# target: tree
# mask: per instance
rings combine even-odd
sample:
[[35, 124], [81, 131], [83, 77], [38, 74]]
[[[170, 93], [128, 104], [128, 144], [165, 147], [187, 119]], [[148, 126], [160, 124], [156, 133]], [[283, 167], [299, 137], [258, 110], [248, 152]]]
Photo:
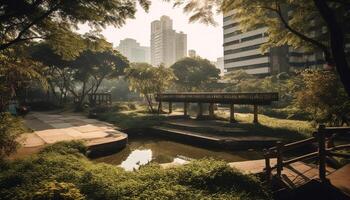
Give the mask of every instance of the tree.
[[125, 69], [129, 66], [129, 61], [116, 50], [112, 50], [111, 45], [105, 45], [106, 41], [103, 39], [98, 39], [92, 41], [90, 37], [86, 42], [91, 47], [72, 60], [66, 60], [61, 56], [55, 53], [53, 49], [45, 43], [37, 45], [31, 49], [31, 56], [36, 60], [41, 62], [49, 68], [45, 71], [48, 76], [47, 76], [52, 93], [55, 94], [55, 90], [57, 87], [60, 91], [60, 98], [67, 95], [68, 92], [72, 94], [77, 101], [77, 109], [81, 109], [85, 99], [88, 94], [97, 94], [103, 80], [107, 79], [116, 78], [124, 74]]
[[77, 108], [80, 109], [88, 93], [95, 95], [104, 79], [116, 78], [124, 74], [125, 70], [129, 65], [128, 60], [117, 51], [115, 50], [106, 51], [98, 52], [94, 52], [90, 50], [86, 50], [82, 54], [70, 63], [73, 69], [73, 84], [69, 85], [67, 89], [77, 100]]
[[322, 122], [328, 122], [332, 125], [342, 125], [342, 122], [346, 122], [347, 115], [350, 113], [350, 101], [347, 96], [344, 89], [341, 84], [336, 74], [330, 71], [318, 70], [306, 70], [301, 72], [299, 76], [302, 84], [298, 86], [297, 90], [295, 94], [295, 104], [301, 109], [307, 112], [311, 115], [312, 119], [319, 123]]
[[27, 86], [35, 82], [39, 82], [41, 87], [42, 85], [45, 90], [47, 87], [47, 83], [45, 78], [42, 72], [43, 67], [42, 64], [33, 60], [28, 56], [26, 54], [24, 49], [19, 47], [9, 49], [0, 53], [0, 112], [4, 111], [7, 107], [10, 100], [15, 99], [19, 94], [21, 90], [25, 90]]
[[191, 58], [187, 57], [174, 63], [170, 68], [172, 68], [177, 79], [175, 82], [177, 87], [182, 90], [189, 92], [203, 90], [208, 90], [210, 87], [210, 85], [216, 83], [219, 78], [220, 69], [218, 69], [212, 64], [208, 60], [197, 57], [195, 58]]
[[[190, 18], [191, 21], [200, 21], [209, 24], [215, 24], [213, 17], [213, 11], [217, 8], [223, 12], [236, 11], [233, 17], [240, 20], [240, 24], [243, 32], [264, 25], [268, 27], [268, 41], [263, 47], [263, 49], [274, 46], [290, 45], [296, 48], [302, 47], [305, 48], [311, 48], [321, 50], [324, 54], [324, 58], [329, 66], [335, 66], [338, 72], [341, 81], [348, 95], [350, 95], [350, 67], [348, 63], [345, 48], [345, 36], [350, 34], [350, 26], [348, 22], [350, 19], [350, 3], [345, 0], [298, 0], [294, 1], [278, 0], [225, 0], [221, 1], [213, 0], [199, 1], [194, 0], [182, 1], [175, 0], [175, 5], [180, 5], [185, 3], [184, 11], [194, 13]], [[327, 34], [322, 34], [318, 37], [313, 37], [311, 32], [315, 30], [315, 25], [319, 27], [327, 26]], [[283, 12], [289, 9], [293, 12]]]
[[[46, 43], [39, 43], [29, 48], [29, 53], [32, 58], [37, 61], [42, 63], [46, 68], [43, 72], [47, 80], [49, 86], [49, 90], [59, 101], [60, 106], [65, 101], [69, 91], [67, 89], [69, 85], [71, 85], [73, 70], [70, 66], [68, 61], [63, 59], [60, 55], [56, 54], [52, 48]], [[57, 87], [59, 91], [59, 95], [56, 91]]]
[[156, 112], [153, 108], [153, 102], [152, 97], [154, 94], [161, 93], [171, 86], [171, 84], [175, 77], [171, 69], [167, 68], [163, 66], [155, 67], [146, 63], [134, 63], [127, 71], [126, 78], [130, 85], [131, 89], [140, 93], [146, 100], [148, 104], [148, 107], [151, 112]]
[[98, 30], [108, 25], [112, 25], [118, 27], [122, 26], [125, 22], [127, 18], [133, 18], [136, 11], [136, 1], [147, 11], [151, 1], [146, 0], [90, 0], [86, 1], [76, 0], [11, 0], [2, 0], [0, 8], [0, 51], [4, 50], [15, 44], [24, 43], [39, 39], [46, 40], [50, 43], [55, 50], [61, 50], [65, 53], [78, 55], [85, 47], [78, 34], [73, 31], [77, 29], [78, 24], [88, 23], [91, 28]]

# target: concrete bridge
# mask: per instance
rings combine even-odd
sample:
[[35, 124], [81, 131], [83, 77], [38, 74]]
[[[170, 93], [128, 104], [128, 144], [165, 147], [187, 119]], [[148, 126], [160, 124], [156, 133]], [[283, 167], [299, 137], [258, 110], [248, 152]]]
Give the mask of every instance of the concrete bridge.
[[169, 113], [173, 112], [172, 111], [172, 102], [180, 103], [178, 102], [184, 103], [183, 112], [184, 110], [184, 116], [188, 116], [188, 107], [189, 103], [198, 103], [198, 111], [197, 118], [203, 118], [203, 103], [209, 103], [209, 117], [214, 118], [214, 103], [226, 104], [230, 105], [230, 121], [231, 123], [235, 122], [234, 113], [234, 104], [245, 105], [252, 105], [254, 109], [254, 123], [258, 123], [258, 106], [266, 105], [270, 105], [274, 101], [278, 101], [278, 93], [268, 92], [270, 93], [242, 93], [220, 92], [181, 92], [179, 93], [164, 93], [158, 94], [154, 97], [159, 103], [159, 111], [161, 111], [163, 102], [169, 102]]

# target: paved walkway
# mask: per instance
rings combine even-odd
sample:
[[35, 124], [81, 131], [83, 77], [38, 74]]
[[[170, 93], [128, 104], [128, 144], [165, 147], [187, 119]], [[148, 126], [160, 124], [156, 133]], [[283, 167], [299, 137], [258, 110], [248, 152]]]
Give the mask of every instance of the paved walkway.
[[27, 127], [34, 131], [31, 133], [25, 133], [20, 139], [22, 145], [22, 149], [20, 149], [19, 153], [24, 152], [31, 152], [31, 149], [39, 148], [47, 144], [51, 144], [60, 141], [79, 140], [83, 140], [87, 141], [92, 144], [97, 143], [93, 141], [99, 141], [103, 138], [124, 139], [127, 135], [119, 131], [118, 132], [118, 128], [108, 123], [93, 119], [89, 119], [79, 114], [73, 113], [62, 113], [58, 114], [38, 112], [32, 112], [25, 117], [25, 123]]

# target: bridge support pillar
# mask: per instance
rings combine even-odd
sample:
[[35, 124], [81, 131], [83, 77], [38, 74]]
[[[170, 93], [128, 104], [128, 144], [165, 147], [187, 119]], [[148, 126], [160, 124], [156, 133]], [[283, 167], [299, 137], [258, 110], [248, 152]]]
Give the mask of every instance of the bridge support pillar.
[[209, 106], [209, 117], [212, 119], [214, 119], [215, 115], [214, 117], [214, 103], [210, 103]]
[[230, 123], [232, 123], [236, 122], [234, 114], [234, 104], [230, 104]]
[[168, 110], [170, 115], [172, 112], [172, 102], [169, 102], [169, 109]]
[[203, 104], [202, 103], [198, 103], [198, 111], [197, 118], [199, 119], [203, 118]]
[[184, 116], [187, 117], [188, 115], [188, 103], [186, 102], [184, 102]]
[[258, 123], [258, 106], [256, 105], [254, 105], [254, 118], [253, 123]]

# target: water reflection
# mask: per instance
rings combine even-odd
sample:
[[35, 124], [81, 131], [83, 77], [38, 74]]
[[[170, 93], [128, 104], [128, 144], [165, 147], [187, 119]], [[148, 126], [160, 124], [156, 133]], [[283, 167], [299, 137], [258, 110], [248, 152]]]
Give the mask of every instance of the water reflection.
[[208, 158], [209, 157], [229, 162], [240, 161], [251, 159], [261, 159], [261, 153], [253, 151], [233, 151], [235, 152], [212, 150], [193, 146], [176, 142], [161, 138], [147, 136], [141, 135], [141, 136], [129, 138], [129, 142], [128, 146], [116, 154], [96, 159], [97, 162], [104, 162], [116, 165], [119, 165], [126, 170], [138, 169], [142, 165], [144, 165], [150, 162], [163, 163], [171, 163], [169, 162], [183, 163], [189, 160], [194, 159]]

